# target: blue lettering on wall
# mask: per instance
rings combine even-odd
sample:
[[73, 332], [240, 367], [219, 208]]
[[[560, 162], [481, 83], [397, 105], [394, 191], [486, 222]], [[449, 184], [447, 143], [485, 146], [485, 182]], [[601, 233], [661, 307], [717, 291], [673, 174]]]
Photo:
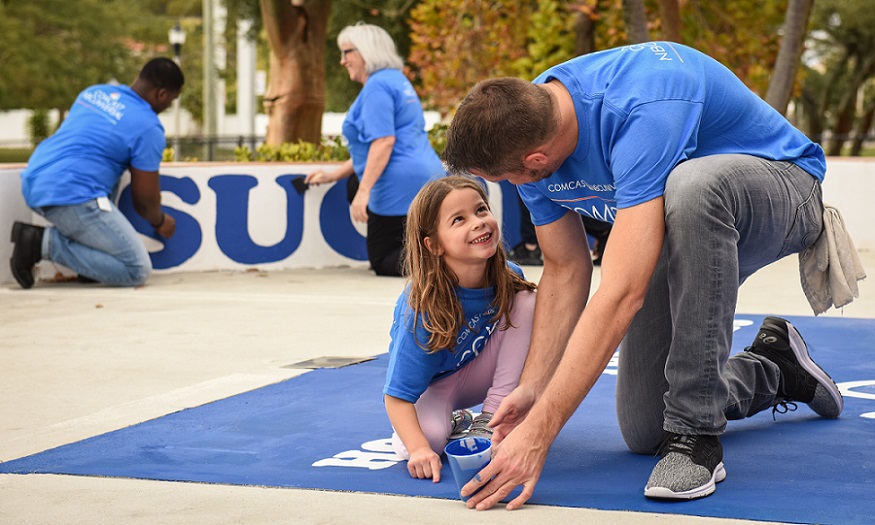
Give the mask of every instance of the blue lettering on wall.
[[[158, 235], [153, 227], [134, 210], [130, 185], [128, 185], [121, 194], [118, 204], [119, 208], [138, 232], [161, 242], [165, 246], [159, 251], [150, 253], [153, 269], [164, 269], [180, 266], [197, 252], [202, 242], [202, 232], [198, 221], [188, 214], [163, 205], [162, 210], [172, 215], [176, 222], [176, 233], [169, 240]], [[160, 180], [161, 189], [175, 194], [184, 202], [192, 205], [200, 201], [200, 192], [196, 184], [191, 178], [185, 177], [180, 178], [161, 175]]]
[[248, 232], [249, 190], [258, 185], [258, 178], [247, 175], [223, 175], [211, 178], [207, 184], [216, 192], [216, 238], [219, 249], [232, 260], [245, 264], [255, 264], [281, 261], [289, 256], [299, 247], [303, 234], [304, 197], [292, 188], [291, 180], [301, 175], [283, 175], [276, 178], [276, 183], [285, 191], [287, 203], [286, 210], [286, 236], [278, 243], [272, 246], [262, 246], [253, 242]]
[[364, 261], [368, 259], [367, 255], [366, 238], [359, 234], [353, 225], [349, 210], [349, 203], [346, 197], [346, 184], [341, 183], [333, 185], [324, 197], [320, 210], [320, 225], [326, 243], [339, 254], [352, 259]]
[[[259, 184], [259, 177], [242, 174], [221, 174], [209, 178], [207, 184], [216, 194], [215, 231], [217, 247], [227, 257], [237, 263], [250, 265], [255, 264], [280, 262], [292, 256], [303, 240], [305, 195], [295, 191], [291, 181], [305, 176], [301, 174], [288, 174], [277, 176], [274, 181], [286, 195], [286, 230], [284, 238], [274, 246], [262, 246], [254, 242], [249, 233], [250, 190]], [[161, 208], [176, 218], [176, 234], [170, 239], [161, 238], [150, 225], [134, 211], [130, 185], [121, 193], [118, 206], [138, 232], [161, 243], [163, 248], [150, 254], [154, 268], [160, 270], [181, 266], [201, 250], [203, 239], [203, 227], [194, 216], [167, 206]], [[345, 184], [334, 184], [321, 199], [319, 214], [320, 231], [326, 244], [339, 255], [357, 261], [367, 261], [367, 242], [354, 225], [350, 216]], [[520, 243], [520, 206], [515, 186], [502, 181], [501, 186], [502, 226], [504, 242], [508, 248]], [[200, 189], [192, 178], [161, 175], [161, 190], [173, 193], [186, 204], [195, 205], [201, 201]]]

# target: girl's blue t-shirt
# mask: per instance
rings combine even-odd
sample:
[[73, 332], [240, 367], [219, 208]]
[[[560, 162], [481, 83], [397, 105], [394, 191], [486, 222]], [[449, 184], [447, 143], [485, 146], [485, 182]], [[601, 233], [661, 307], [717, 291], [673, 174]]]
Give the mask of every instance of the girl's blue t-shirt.
[[38, 145], [21, 175], [23, 194], [29, 207], [76, 205], [103, 196], [110, 195], [124, 171], [129, 167], [148, 172], [158, 172], [166, 144], [164, 129], [152, 107], [128, 86], [104, 84], [88, 87], [78, 95], [68, 115], [56, 133]]
[[[391, 341], [389, 348], [390, 359], [383, 393], [415, 404], [431, 383], [457, 372], [477, 357], [490, 337], [499, 326], [501, 321], [492, 321], [497, 309], [492, 303], [495, 297], [493, 287], [478, 289], [457, 287], [456, 291], [461, 303], [465, 321], [458, 334], [453, 348], [430, 353], [426, 351], [429, 335], [422, 322], [422, 314], [418, 317], [414, 327], [413, 312], [409, 304], [409, 285], [402, 293], [396, 303], [393, 323], [390, 331]], [[508, 266], [522, 278], [523, 272], [519, 266], [509, 262]]]
[[445, 168], [428, 140], [421, 102], [411, 83], [398, 69], [383, 69], [370, 74], [361, 91], [348, 111], [342, 127], [343, 134], [347, 141], [355, 173], [360, 179], [363, 175], [371, 143], [376, 139], [389, 136], [395, 136], [394, 147], [388, 164], [371, 191], [368, 208], [378, 215], [401, 216], [407, 214], [410, 204], [421, 187], [428, 181], [445, 175]]
[[534, 83], [546, 83], [556, 78], [568, 91], [574, 102], [579, 129], [578, 143], [575, 151], [553, 175], [541, 181], [518, 186], [518, 190], [531, 213], [534, 225], [544, 225], [559, 219], [569, 210], [606, 222], [613, 222], [617, 210], [646, 202], [663, 195], [670, 171], [684, 160], [719, 154], [745, 154], [772, 160], [783, 160], [795, 163], [820, 181], [824, 178], [826, 166], [823, 150], [790, 124], [785, 118], [749, 89], [726, 67], [704, 54], [686, 46], [668, 42], [649, 42], [582, 56], [551, 68], [535, 79]]

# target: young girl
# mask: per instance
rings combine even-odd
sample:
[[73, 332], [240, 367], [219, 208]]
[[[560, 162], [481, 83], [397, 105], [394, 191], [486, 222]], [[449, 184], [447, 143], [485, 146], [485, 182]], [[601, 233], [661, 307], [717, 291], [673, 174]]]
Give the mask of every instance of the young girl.
[[[406, 230], [406, 268], [410, 283], [398, 299], [391, 333], [390, 358], [384, 392], [386, 410], [395, 432], [392, 439], [395, 451], [407, 460], [411, 477], [440, 479], [440, 455], [450, 436], [475, 435], [492, 437], [488, 422], [503, 400], [517, 385], [529, 348], [535, 299], [535, 285], [523, 279], [520, 268], [507, 262], [500, 236], [500, 228], [490, 209], [485, 191], [473, 178], [450, 176], [427, 183], [411, 203]], [[481, 403], [484, 411], [472, 421], [468, 408]]]

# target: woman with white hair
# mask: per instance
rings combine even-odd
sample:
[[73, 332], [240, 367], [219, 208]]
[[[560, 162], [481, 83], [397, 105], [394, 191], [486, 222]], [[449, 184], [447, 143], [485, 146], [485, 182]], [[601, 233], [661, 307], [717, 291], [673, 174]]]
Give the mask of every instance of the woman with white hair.
[[445, 175], [445, 169], [428, 140], [421, 102], [414, 88], [402, 72], [403, 62], [390, 35], [378, 26], [361, 23], [344, 28], [338, 35], [337, 41], [341, 56], [340, 64], [346, 68], [351, 79], [364, 85], [348, 112], [342, 128], [352, 158], [332, 171], [313, 171], [304, 181], [313, 185], [332, 182], [355, 175], [359, 184], [351, 203], [353, 220], [367, 223], [367, 246], [369, 262], [377, 275], [400, 275], [407, 211], [415, 195], [426, 182]]

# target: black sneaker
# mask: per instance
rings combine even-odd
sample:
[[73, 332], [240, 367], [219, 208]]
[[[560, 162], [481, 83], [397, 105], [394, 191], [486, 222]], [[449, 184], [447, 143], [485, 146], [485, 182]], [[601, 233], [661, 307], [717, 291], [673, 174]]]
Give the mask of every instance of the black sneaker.
[[525, 243], [520, 243], [509, 252], [507, 259], [520, 265], [539, 266], [543, 266], [543, 261], [540, 248], [536, 246], [533, 250], [529, 250], [525, 245]]
[[41, 259], [41, 250], [44, 228], [37, 226], [15, 221], [11, 233], [11, 241], [15, 244], [12, 256], [10, 260], [10, 268], [14, 277], [22, 288], [28, 289], [34, 286], [33, 268]]
[[778, 390], [773, 411], [784, 412], [795, 409], [795, 402], [805, 403], [820, 416], [827, 418], [838, 418], [843, 409], [843, 399], [838, 388], [832, 379], [810, 358], [806, 344], [797, 330], [787, 320], [776, 317], [766, 317], [752, 345], [745, 350], [768, 360], [777, 365], [781, 373]]
[[653, 470], [644, 491], [646, 497], [661, 499], [694, 499], [708, 496], [714, 492], [716, 483], [721, 482], [727, 477], [722, 460], [723, 454], [722, 446], [718, 436], [694, 435], [682, 435], [665, 431], [658, 453], [661, 458]]

